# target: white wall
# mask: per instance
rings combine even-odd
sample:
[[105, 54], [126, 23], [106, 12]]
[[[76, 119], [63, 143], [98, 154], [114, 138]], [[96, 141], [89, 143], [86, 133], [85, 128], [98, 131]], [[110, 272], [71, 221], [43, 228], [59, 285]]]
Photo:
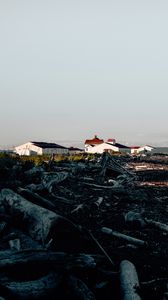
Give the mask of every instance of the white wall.
[[131, 154], [138, 154], [139, 147], [138, 149], [132, 148], [131, 149]]
[[90, 146], [92, 145], [85, 144], [85, 150], [84, 148], [85, 152], [88, 152], [89, 154], [90, 149], [91, 149], [96, 146]]
[[27, 156], [31, 155], [35, 155], [50, 154], [54, 154], [52, 153], [59, 154], [66, 154], [68, 153], [68, 149], [56, 148], [46, 148], [44, 149], [36, 146], [30, 142], [29, 142], [22, 145], [15, 147], [15, 152], [20, 155], [27, 155]]
[[138, 149], [138, 153], [144, 152], [148, 151], [146, 152], [151, 152], [154, 148], [150, 146], [146, 145], [144, 146], [143, 146]]
[[31, 149], [32, 144], [29, 142], [27, 143], [26, 143], [22, 145], [15, 147], [15, 152], [20, 155], [30, 155]]
[[110, 150], [112, 151], [119, 152], [119, 148], [113, 145], [110, 145], [106, 143], [101, 143], [103, 144], [100, 144], [96, 146], [90, 148], [89, 147], [87, 152], [90, 153], [97, 153], [101, 154], [106, 150]]

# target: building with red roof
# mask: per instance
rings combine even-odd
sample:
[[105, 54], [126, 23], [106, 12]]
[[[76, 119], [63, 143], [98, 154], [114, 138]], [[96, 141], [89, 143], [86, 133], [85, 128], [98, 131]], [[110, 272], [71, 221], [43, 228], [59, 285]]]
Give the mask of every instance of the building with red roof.
[[99, 139], [96, 134], [93, 139], [89, 139], [85, 140], [85, 145], [86, 145], [94, 146], [102, 143], [105, 141], [103, 139]]

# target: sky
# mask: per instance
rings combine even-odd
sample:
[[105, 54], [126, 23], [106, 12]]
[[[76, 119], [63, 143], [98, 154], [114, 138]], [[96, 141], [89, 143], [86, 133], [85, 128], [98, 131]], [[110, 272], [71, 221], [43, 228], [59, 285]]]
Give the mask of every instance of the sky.
[[167, 37], [168, 19], [168, 0], [84, 0], [31, 0], [27, 1], [19, 0], [0, 0], [0, 105], [0, 145], [17, 145], [32, 140], [75, 144], [93, 136], [97, 134], [101, 139], [114, 138], [118, 141], [132, 144], [137, 143], [168, 144], [167, 128], [168, 102], [168, 41]]

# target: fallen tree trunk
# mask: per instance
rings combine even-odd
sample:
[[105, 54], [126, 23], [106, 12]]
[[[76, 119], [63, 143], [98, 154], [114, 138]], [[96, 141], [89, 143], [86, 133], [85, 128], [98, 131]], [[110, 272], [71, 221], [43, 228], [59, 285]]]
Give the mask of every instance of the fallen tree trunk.
[[53, 189], [54, 186], [62, 182], [66, 179], [67, 179], [69, 174], [67, 173], [69, 172], [63, 172], [53, 173], [49, 172], [51, 173], [46, 173], [44, 174], [42, 179], [42, 183], [45, 189], [47, 189], [49, 193], [51, 193]]
[[10, 250], [2, 251], [0, 251], [0, 268], [1, 270], [8, 269], [12, 267], [17, 267], [21, 266], [26, 268], [27, 265], [30, 269], [31, 264], [33, 268], [35, 263], [42, 266], [46, 266], [46, 264], [54, 269], [58, 271], [68, 270], [78, 268], [86, 269], [89, 268], [94, 268], [96, 265], [94, 258], [90, 255], [84, 254], [69, 254], [62, 252], [55, 252], [46, 250], [38, 249], [27, 249], [29, 250], [24, 250], [15, 252]]
[[0, 204], [4, 206], [8, 214], [10, 214], [17, 227], [20, 228], [31, 236], [34, 240], [39, 242], [44, 245], [47, 241], [47, 239], [51, 239], [53, 234], [55, 239], [56, 232], [77, 232], [77, 229], [75, 225], [67, 219], [49, 210], [32, 203], [28, 201], [21, 196], [9, 189], [2, 189], [0, 196]]
[[106, 234], [111, 236], [116, 237], [120, 239], [135, 245], [138, 246], [147, 246], [147, 242], [144, 241], [139, 239], [128, 236], [124, 234], [118, 232], [106, 227], [102, 227], [101, 231]]
[[91, 291], [83, 281], [73, 276], [69, 276], [66, 281], [65, 283], [65, 287], [68, 292], [68, 294], [71, 298], [72, 299], [89, 300], [96, 300], [95, 296], [94, 295]]
[[33, 203], [55, 212], [56, 211], [56, 207], [55, 204], [39, 195], [37, 193], [33, 192], [32, 191], [28, 189], [18, 187], [20, 188], [17, 189], [19, 194], [20, 194], [28, 200]]
[[113, 192], [116, 193], [120, 193], [118, 194], [123, 193], [127, 193], [124, 187], [122, 187], [122, 186], [118, 188], [119, 187], [114, 187], [111, 185], [104, 185], [94, 184], [86, 182], [83, 182], [83, 185], [89, 186], [93, 188], [105, 189], [109, 189]]
[[46, 276], [38, 279], [36, 280], [30, 281], [14, 282], [16, 281], [11, 282], [1, 283], [2, 288], [5, 287], [10, 295], [14, 297], [14, 299], [20, 300], [39, 299], [47, 299], [53, 295], [54, 292], [56, 295], [56, 290], [60, 283], [61, 283], [62, 275], [58, 274], [52, 272]]
[[127, 260], [123, 260], [120, 265], [120, 284], [122, 300], [141, 300], [140, 296], [138, 295], [139, 283], [138, 276], [135, 267], [131, 262]]
[[126, 213], [124, 217], [125, 219], [126, 224], [130, 226], [140, 228], [144, 228], [147, 224], [141, 216], [141, 215], [142, 214], [138, 213], [132, 211], [128, 211], [130, 212]]
[[155, 228], [168, 233], [168, 225], [157, 221], [151, 220], [153, 219], [143, 218], [142, 219], [141, 214], [133, 212], [134, 211], [129, 211], [129, 212], [125, 214], [125, 220], [126, 224], [130, 225], [134, 225], [142, 228], [147, 226], [148, 225]]
[[114, 266], [114, 262], [112, 261], [110, 257], [105, 250], [94, 236], [91, 231], [87, 231], [89, 235], [94, 242], [100, 250], [105, 256], [108, 260], [112, 266]]
[[151, 226], [160, 230], [168, 233], [168, 225], [163, 223], [162, 223], [149, 219], [146, 218], [144, 219], [147, 225], [151, 225]]

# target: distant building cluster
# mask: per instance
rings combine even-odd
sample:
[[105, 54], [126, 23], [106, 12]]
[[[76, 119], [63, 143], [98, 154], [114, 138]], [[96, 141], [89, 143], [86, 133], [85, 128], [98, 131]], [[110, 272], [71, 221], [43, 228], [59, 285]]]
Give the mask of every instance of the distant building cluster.
[[31, 141], [24, 144], [15, 147], [15, 153], [19, 154], [20, 156], [27, 155], [25, 156], [36, 155], [41, 155], [46, 154], [50, 155], [55, 154], [75, 154], [80, 153], [84, 150], [78, 148], [72, 147], [68, 148], [57, 144], [56, 143], [38, 142], [35, 141]]
[[90, 153], [98, 153], [100, 154], [104, 152], [117, 153], [127, 153], [132, 155], [147, 154], [147, 153], [154, 154], [168, 154], [168, 147], [154, 147], [149, 145], [137, 146], [128, 146], [115, 142], [117, 141], [113, 138], [111, 138], [106, 141], [103, 141], [105, 140], [99, 138], [95, 135], [92, 139], [87, 139], [85, 142], [85, 152]]
[[149, 145], [137, 146], [129, 146], [118, 143], [115, 138], [110, 138], [105, 141], [96, 135], [91, 139], [86, 139], [84, 143], [84, 149], [80, 149], [76, 147], [65, 147], [61, 145], [54, 143], [31, 141], [15, 147], [15, 152], [19, 155], [26, 155], [28, 156], [33, 155], [37, 155], [50, 154], [48, 155], [57, 154], [76, 154], [84, 152], [94, 154], [101, 154], [105, 152], [114, 153], [123, 153], [132, 155], [145, 154], [149, 153], [153, 154], [157, 153], [162, 154], [168, 154], [168, 147], [154, 147]]

